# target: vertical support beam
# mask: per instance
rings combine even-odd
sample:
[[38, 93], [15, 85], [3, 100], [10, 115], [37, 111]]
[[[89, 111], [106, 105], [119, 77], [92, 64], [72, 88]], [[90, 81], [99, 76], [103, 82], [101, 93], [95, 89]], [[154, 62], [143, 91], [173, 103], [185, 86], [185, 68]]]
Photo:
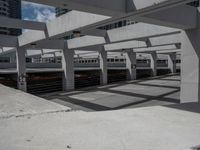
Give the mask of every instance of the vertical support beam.
[[26, 56], [25, 58], [26, 49], [22, 48], [17, 48], [16, 52], [16, 56], [17, 72], [17, 81], [18, 89], [23, 91], [26, 92], [27, 90], [26, 74]]
[[182, 46], [181, 73], [181, 103], [194, 102], [200, 102], [200, 80], [199, 82], [200, 76], [200, 60], [199, 62], [200, 54], [200, 41], [199, 43], [200, 35], [200, 29], [191, 29], [182, 32]]
[[176, 53], [171, 53], [169, 54], [168, 55], [168, 68], [170, 69], [171, 73], [176, 73]]
[[108, 83], [108, 79], [107, 74], [108, 74], [107, 63], [107, 53], [104, 48], [103, 46], [102, 49], [99, 53], [100, 68], [100, 84], [102, 85], [106, 85]]
[[63, 91], [70, 91], [75, 89], [75, 85], [74, 72], [74, 50], [69, 50], [66, 48], [67, 49], [63, 49], [62, 60], [62, 67], [64, 72], [63, 73]]
[[151, 66], [152, 72], [152, 76], [157, 76], [157, 53], [155, 52], [151, 52], [150, 56], [151, 60]]
[[[106, 52], [104, 46], [102, 46], [102, 48], [100, 52], [99, 53], [100, 70], [100, 83], [101, 85], [105, 85], [108, 84], [108, 70], [107, 55], [107, 50]], [[106, 42], [106, 44], [110, 43], [110, 40], [108, 34], [106, 34], [104, 38]]]
[[15, 55], [11, 55], [10, 58], [10, 63], [16, 63], [16, 49], [15, 51]]
[[135, 80], [136, 78], [136, 53], [134, 52], [132, 51], [134, 50], [130, 50], [126, 52], [126, 68], [128, 69], [127, 72], [127, 80]]

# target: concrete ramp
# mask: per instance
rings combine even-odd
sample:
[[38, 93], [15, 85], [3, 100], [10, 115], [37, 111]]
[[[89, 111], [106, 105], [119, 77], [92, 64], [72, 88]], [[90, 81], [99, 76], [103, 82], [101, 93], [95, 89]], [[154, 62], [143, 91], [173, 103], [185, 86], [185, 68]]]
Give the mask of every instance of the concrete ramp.
[[64, 111], [68, 111], [71, 109], [70, 108], [54, 103], [38, 97], [25, 93], [21, 91], [4, 86], [0, 84], [0, 118], [5, 118], [16, 117], [26, 115], [33, 115], [47, 113], [60, 112]]
[[0, 119], [0, 149], [3, 150], [200, 150], [195, 148], [200, 144], [200, 114], [197, 112], [189, 111], [194, 106], [199, 109], [200, 105], [198, 104], [187, 104], [185, 105], [174, 105], [166, 107], [164, 106], [159, 106], [113, 111], [91, 112], [91, 113], [79, 111], [73, 112], [63, 112], [48, 114], [38, 115], [31, 117], [23, 117], [4, 119]]

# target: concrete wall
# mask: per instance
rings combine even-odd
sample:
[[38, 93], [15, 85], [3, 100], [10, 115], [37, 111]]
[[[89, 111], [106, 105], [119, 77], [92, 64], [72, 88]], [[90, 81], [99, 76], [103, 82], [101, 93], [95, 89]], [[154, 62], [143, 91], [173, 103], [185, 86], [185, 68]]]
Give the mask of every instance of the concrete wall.
[[7, 69], [10, 68], [8, 69], [15, 68], [16, 68], [16, 63], [0, 63], [0, 69]]
[[26, 64], [27, 68], [60, 68], [63, 66], [61, 64], [55, 63], [28, 63]]

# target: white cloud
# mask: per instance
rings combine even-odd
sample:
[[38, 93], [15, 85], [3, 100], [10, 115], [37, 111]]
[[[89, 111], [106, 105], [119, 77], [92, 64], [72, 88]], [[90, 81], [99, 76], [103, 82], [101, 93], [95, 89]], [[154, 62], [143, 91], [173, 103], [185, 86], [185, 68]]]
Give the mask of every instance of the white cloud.
[[[23, 19], [26, 20], [31, 20], [41, 22], [47, 22], [55, 18], [55, 14], [54, 7], [49, 6], [45, 5], [44, 5], [33, 3], [23, 1], [22, 4], [23, 9], [29, 9], [30, 11], [32, 10], [33, 11], [31, 15], [31, 18], [28, 17], [30, 16], [27, 16]], [[31, 7], [31, 10], [30, 9]]]
[[35, 21], [44, 22], [50, 21], [51, 20], [55, 18], [55, 13], [46, 8], [42, 10], [43, 11], [36, 9], [34, 11], [34, 12], [36, 16]]

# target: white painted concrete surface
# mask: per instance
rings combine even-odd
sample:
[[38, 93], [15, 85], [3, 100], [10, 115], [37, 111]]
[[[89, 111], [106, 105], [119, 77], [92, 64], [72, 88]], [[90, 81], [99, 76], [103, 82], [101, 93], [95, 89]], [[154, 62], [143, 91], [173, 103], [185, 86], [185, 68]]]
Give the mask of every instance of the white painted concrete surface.
[[[36, 114], [48, 113], [60, 111], [66, 111], [70, 110], [70, 108], [51, 102], [50, 102], [46, 100], [17, 90], [4, 86], [0, 84], [0, 119], [3, 118], [9, 118], [15, 116], [21, 116], [31, 114], [31, 115]], [[0, 148], [1, 150], [1, 145]]]

